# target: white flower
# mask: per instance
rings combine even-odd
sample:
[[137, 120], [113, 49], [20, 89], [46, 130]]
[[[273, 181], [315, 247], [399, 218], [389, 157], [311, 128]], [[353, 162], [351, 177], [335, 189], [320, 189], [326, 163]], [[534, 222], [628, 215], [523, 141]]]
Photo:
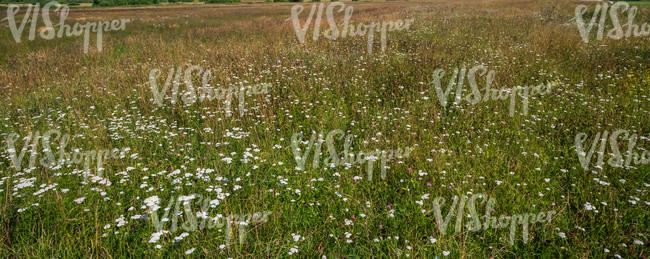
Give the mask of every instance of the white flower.
[[117, 223], [117, 227], [120, 227], [126, 225], [127, 223], [124, 217], [124, 215], [121, 215], [120, 218], [119, 218], [115, 220]]
[[182, 240], [186, 237], [189, 236], [189, 233], [185, 232], [183, 233], [173, 239], [177, 242]]
[[186, 255], [188, 255], [194, 252], [195, 248], [192, 248], [186, 251], [185, 252]]
[[448, 251], [443, 251], [443, 255], [446, 256], [447, 256], [451, 253]]
[[299, 251], [297, 248], [297, 246], [293, 246], [295, 247], [290, 248], [290, 250], [288, 254], [288, 255], [292, 255], [298, 253]]
[[74, 203], [81, 204], [86, 198], [84, 197], [80, 197], [82, 198], [79, 198], [73, 201], [76, 202]]
[[150, 240], [147, 242], [151, 243], [155, 243], [158, 242], [158, 241], [163, 234], [167, 233], [169, 232], [165, 230], [161, 230], [161, 231], [153, 233], [151, 236]]
[[160, 202], [160, 200], [158, 196], [152, 196], [145, 199], [144, 202], [147, 207], [150, 208], [151, 211], [155, 211], [159, 209], [160, 208], [158, 205]]
[[560, 232], [559, 231], [558, 236], [564, 239], [566, 238], [566, 234], [564, 232]]

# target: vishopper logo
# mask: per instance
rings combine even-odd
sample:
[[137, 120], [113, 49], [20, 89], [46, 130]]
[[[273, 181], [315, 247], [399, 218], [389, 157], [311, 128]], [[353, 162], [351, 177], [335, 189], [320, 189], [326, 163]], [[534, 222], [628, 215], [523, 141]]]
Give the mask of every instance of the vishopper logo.
[[[609, 139], [610, 148], [612, 153], [608, 153], [609, 157], [607, 163], [613, 167], [629, 169], [632, 163], [635, 165], [650, 164], [650, 156], [648, 150], [643, 150], [641, 154], [634, 151], [639, 139], [643, 139], [647, 140], [649, 138], [640, 137], [636, 134], [630, 134], [629, 130], [618, 129], [610, 134], [606, 129], [603, 133], [597, 131], [590, 145], [584, 146], [589, 136], [585, 133], [580, 133], [575, 136], [575, 149], [578, 155], [579, 160], [584, 170], [588, 170], [597, 147], [600, 145], [597, 161], [595, 167], [603, 169], [605, 153], [607, 146], [607, 142]], [[621, 153], [619, 147], [618, 139], [627, 140], [627, 150], [624, 157]]]
[[[408, 30], [414, 19], [399, 20], [384, 22], [373, 22], [368, 24], [360, 23], [355, 25], [349, 23], [353, 12], [353, 6], [345, 7], [345, 4], [340, 2], [329, 3], [325, 11], [329, 28], [323, 32], [323, 36], [330, 40], [335, 40], [339, 38], [362, 36], [367, 36], [367, 49], [368, 53], [372, 54], [374, 40], [375, 36], [375, 32], [380, 33], [381, 53], [385, 51], [387, 43], [387, 32], [399, 30]], [[304, 5], [294, 5], [291, 10], [291, 18], [286, 20], [291, 20], [300, 44], [305, 44], [305, 36], [310, 25], [314, 21], [312, 38], [315, 42], [320, 37], [321, 33], [320, 29], [321, 23], [321, 19], [324, 9], [324, 4], [320, 3], [316, 11], [316, 4], [312, 5], [309, 15], [303, 25], [300, 24], [300, 15], [304, 9]], [[339, 13], [344, 11], [343, 23], [337, 24], [335, 20], [335, 12]], [[313, 20], [315, 13], [317, 17]]]
[[[87, 53], [90, 39], [90, 32], [96, 32], [96, 44], [98, 52], [102, 52], [103, 36], [103, 32], [125, 30], [126, 23], [130, 22], [130, 19], [124, 19], [101, 22], [87, 22], [84, 24], [76, 23], [73, 25], [64, 24], [69, 12], [69, 7], [61, 5], [56, 0], [45, 4], [41, 10], [40, 4], [32, 5], [28, 5], [19, 27], [16, 23], [16, 15], [20, 9], [19, 5], [10, 4], [7, 9], [7, 17], [2, 20], [7, 20], [13, 37], [16, 43], [20, 43], [25, 26], [29, 20], [30, 26], [28, 39], [31, 41], [35, 39], [37, 23], [40, 9], [44, 26], [38, 29], [39, 36], [43, 39], [50, 40], [56, 37], [61, 39], [64, 35], [67, 37], [84, 35], [83, 45], [84, 53]], [[59, 12], [59, 23], [55, 25], [50, 18], [50, 10], [54, 7], [54, 12]], [[58, 26], [58, 32], [54, 29]]]
[[[464, 66], [459, 69], [455, 68], [449, 79], [447, 88], [443, 90], [442, 86], [446, 72], [444, 69], [435, 69], [431, 83], [435, 88], [436, 95], [441, 105], [446, 108], [449, 103], [449, 95], [455, 86], [455, 96], [453, 104], [458, 105], [464, 100], [472, 104], [489, 101], [501, 101], [510, 99], [509, 115], [514, 117], [517, 96], [521, 97], [524, 116], [528, 114], [529, 100], [529, 96], [549, 94], [553, 88], [559, 84], [558, 80], [535, 86], [520, 87], [499, 89], [492, 88], [492, 84], [494, 80], [495, 74], [494, 70], [488, 70], [486, 66], [482, 65], [478, 65], [468, 69]], [[477, 80], [477, 76], [485, 77], [484, 82], [485, 82], [484, 93], [481, 93]], [[466, 77], [469, 84], [471, 92], [462, 98]]]
[[[598, 29], [596, 36], [596, 40], [602, 40], [605, 34], [606, 21], [608, 14], [614, 27], [607, 32], [606, 36], [612, 39], [618, 40], [624, 38], [628, 38], [632, 36], [637, 37], [650, 36], [650, 24], [644, 23], [640, 26], [634, 23], [637, 12], [637, 6], [631, 6], [626, 2], [622, 2], [617, 2], [610, 7], [608, 3], [596, 4], [595, 8], [590, 20], [586, 24], [583, 18], [589, 7], [585, 5], [578, 5], [575, 10], [575, 21], [581, 36], [585, 43], [589, 42], [589, 36], [594, 26], [597, 25]], [[619, 13], [623, 13], [627, 12], [627, 19], [625, 24], [621, 24], [621, 20], [618, 15]]]
[[[309, 141], [303, 141], [303, 133], [293, 133], [291, 141], [291, 146], [297, 165], [296, 169], [301, 170], [305, 170], [305, 165], [312, 149], [314, 153], [312, 167], [316, 170], [319, 166], [322, 143], [326, 142], [329, 156], [323, 160], [323, 166], [333, 168], [343, 165], [348, 168], [354, 165], [360, 165], [367, 164], [367, 171], [368, 181], [372, 181], [373, 171], [375, 161], [380, 160], [381, 175], [382, 179], [386, 179], [386, 163], [393, 159], [409, 158], [410, 152], [415, 149], [407, 146], [403, 151], [400, 147], [395, 150], [383, 150], [375, 149], [374, 151], [366, 152], [360, 151], [358, 154], [350, 153], [350, 149], [353, 135], [346, 136], [343, 130], [337, 129], [329, 132], [325, 140], [323, 140], [323, 133], [317, 134], [314, 131]], [[335, 139], [341, 140], [345, 136], [344, 149], [342, 153], [338, 153], [336, 148]], [[300, 148], [300, 144], [307, 145], [304, 151]]]
[[[159, 87], [158, 80], [162, 73], [161, 69], [151, 69], [149, 76], [149, 80], [150, 88], [153, 94], [153, 102], [157, 105], [163, 107], [163, 102], [171, 85], [171, 105], [177, 104], [180, 94], [180, 98], [186, 106], [192, 105], [198, 100], [199, 102], [212, 101], [216, 99], [224, 102], [227, 117], [232, 115], [231, 107], [233, 96], [237, 97], [239, 102], [238, 108], [240, 117], [244, 115], [245, 109], [245, 100], [246, 96], [266, 94], [270, 92], [271, 83], [260, 83], [244, 86], [244, 82], [229, 87], [219, 87], [215, 88], [210, 86], [210, 81], [212, 73], [210, 70], [205, 70], [201, 67], [197, 65], [192, 65], [184, 70], [182, 66], [175, 68], [170, 68], [163, 86]], [[193, 73], [200, 75], [201, 83], [201, 87], [195, 88], [193, 82]], [[179, 85], [184, 84], [187, 89], [183, 92], [179, 92]]]
[[[468, 209], [471, 221], [466, 224], [464, 229], [474, 232], [480, 231], [481, 229], [486, 230], [490, 227], [496, 229], [510, 227], [509, 243], [513, 246], [517, 229], [517, 225], [522, 225], [522, 237], [525, 244], [529, 239], [529, 224], [548, 222], [552, 221], [552, 216], [557, 214], [555, 211], [541, 212], [537, 214], [532, 213], [522, 214], [515, 214], [511, 216], [502, 215], [498, 217], [493, 215], [496, 200], [492, 197], [478, 193], [480, 194], [474, 194], [470, 197], [463, 195], [462, 197], [454, 196], [453, 201], [449, 208], [447, 215], [443, 218], [442, 213], [442, 207], [446, 202], [445, 197], [436, 197], [433, 201], [433, 211], [438, 229], [441, 235], [445, 235], [452, 216], [457, 211], [455, 226], [455, 233], [460, 233], [463, 229], [464, 209]], [[485, 218], [485, 222], [481, 222], [481, 218], [478, 214], [477, 204], [485, 204], [485, 214], [481, 217]], [[428, 194], [424, 194], [423, 199], [428, 199]], [[484, 202], [477, 202], [480, 197]]]
[[[230, 245], [233, 227], [233, 225], [237, 226], [239, 234], [239, 245], [244, 244], [246, 235], [246, 227], [250, 224], [264, 223], [268, 221], [268, 216], [272, 214], [270, 211], [258, 212], [251, 214], [232, 214], [225, 217], [219, 214], [214, 217], [208, 217], [210, 208], [214, 208], [220, 203], [218, 199], [211, 200], [200, 194], [192, 194], [188, 196], [179, 196], [178, 199], [170, 198], [168, 205], [164, 210], [161, 219], [156, 211], [160, 209], [159, 205], [160, 199], [156, 196], [148, 198], [144, 201], [148, 211], [151, 217], [151, 221], [157, 232], [149, 242], [154, 244], [161, 235], [168, 232], [175, 233], [179, 228], [179, 223], [182, 229], [189, 232], [199, 230], [216, 228], [221, 229], [225, 226], [226, 247]], [[193, 202], [200, 206], [200, 211], [193, 213], [192, 206]], [[171, 220], [171, 224], [169, 230], [164, 230], [166, 223], [170, 221], [169, 212], [172, 211]], [[183, 207], [182, 211], [180, 210], [181, 203]], [[174, 210], [171, 210], [173, 204]]]
[[[90, 167], [91, 163], [96, 162], [97, 166], [97, 176], [101, 177], [104, 162], [110, 158], [116, 159], [125, 157], [126, 153], [129, 152], [130, 148], [125, 148], [121, 150], [115, 148], [112, 150], [107, 149], [99, 150], [82, 151], [78, 149], [74, 149], [73, 155], [65, 151], [70, 140], [70, 134], [63, 134], [58, 130], [49, 130], [41, 136], [39, 131], [29, 134], [22, 139], [24, 143], [20, 152], [18, 154], [16, 142], [19, 142], [20, 135], [16, 133], [12, 133], [8, 134], [6, 140], [7, 148], [12, 166], [17, 171], [21, 171], [25, 153], [31, 147], [31, 152], [27, 172], [33, 170], [39, 154], [39, 139], [42, 143], [42, 151], [44, 155], [39, 162], [43, 167], [56, 170], [61, 168], [66, 165], [79, 164], [83, 161], [85, 171], [84, 176], [87, 177], [90, 171]], [[53, 151], [50, 142], [51, 139], [59, 139], [59, 144], [58, 161]]]

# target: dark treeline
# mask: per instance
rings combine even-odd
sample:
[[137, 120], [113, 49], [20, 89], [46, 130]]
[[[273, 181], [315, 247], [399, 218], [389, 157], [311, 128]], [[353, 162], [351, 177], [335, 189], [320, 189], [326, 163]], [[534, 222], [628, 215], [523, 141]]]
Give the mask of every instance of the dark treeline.
[[[149, 5], [155, 5], [166, 2], [171, 3], [190, 2], [194, 2], [194, 0], [123, 0], [58, 0], [57, 2], [63, 4], [67, 4], [71, 6], [75, 6], [84, 3], [91, 3], [95, 6], [103, 7], [116, 6], [126, 6]], [[38, 3], [42, 6], [48, 2], [53, 0], [0, 0], [0, 3], [18, 3], [25, 4], [29, 3], [34, 4]], [[199, 2], [212, 3], [238, 3], [242, 0], [199, 0]], [[267, 2], [300, 2], [309, 1], [309, 0], [264, 0]], [[320, 2], [320, 0], [310, 0], [315, 2]], [[334, 2], [338, 0], [336, 0], [329, 0]], [[359, 1], [357, 0], [351, 0], [354, 1]]]

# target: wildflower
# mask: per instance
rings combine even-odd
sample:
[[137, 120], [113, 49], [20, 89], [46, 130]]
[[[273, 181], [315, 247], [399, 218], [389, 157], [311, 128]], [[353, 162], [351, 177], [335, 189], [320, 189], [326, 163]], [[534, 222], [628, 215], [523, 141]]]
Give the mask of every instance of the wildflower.
[[290, 250], [288, 254], [288, 255], [292, 255], [298, 253], [299, 251], [297, 247], [298, 246], [293, 246], [295, 247], [290, 248]]

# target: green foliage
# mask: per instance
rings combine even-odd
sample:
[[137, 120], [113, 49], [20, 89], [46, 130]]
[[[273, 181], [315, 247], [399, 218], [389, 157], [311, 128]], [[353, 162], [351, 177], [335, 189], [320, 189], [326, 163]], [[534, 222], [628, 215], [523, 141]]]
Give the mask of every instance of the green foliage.
[[97, 6], [104, 7], [115, 6], [116, 4], [112, 1], [114, 0], [94, 0], [93, 5], [93, 6]]
[[158, 4], [160, 0], [93, 0], [93, 6], [105, 7], [116, 6], [141, 5], [145, 5]]
[[204, 2], [209, 3], [237, 3], [242, 1], [240, 0], [207, 0]]

